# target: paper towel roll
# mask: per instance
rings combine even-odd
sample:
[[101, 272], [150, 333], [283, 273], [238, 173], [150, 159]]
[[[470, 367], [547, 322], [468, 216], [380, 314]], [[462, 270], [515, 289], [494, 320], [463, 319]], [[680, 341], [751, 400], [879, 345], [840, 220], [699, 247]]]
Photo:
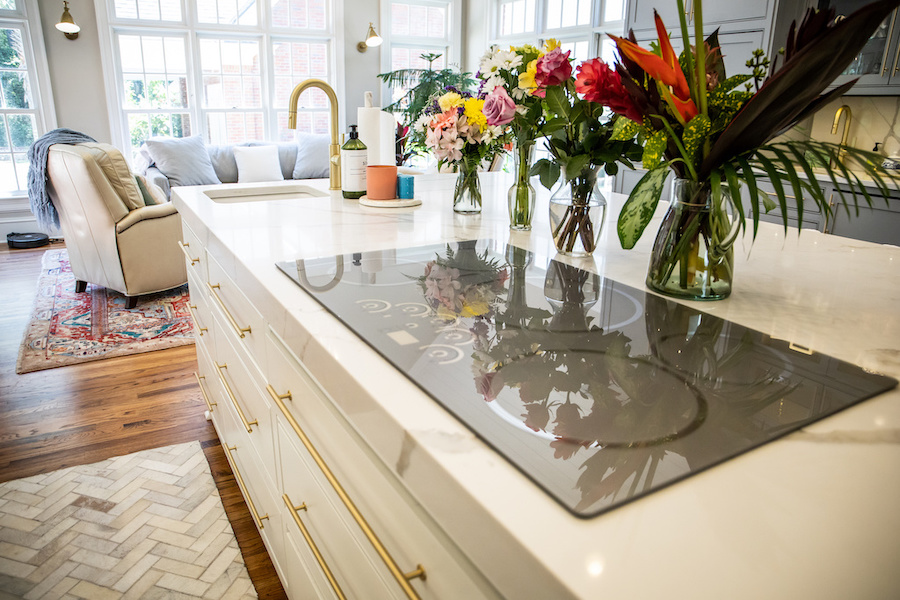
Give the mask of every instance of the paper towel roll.
[[383, 111], [378, 107], [359, 107], [357, 118], [359, 137], [368, 149], [368, 165], [396, 165], [395, 149], [396, 121], [394, 115]]

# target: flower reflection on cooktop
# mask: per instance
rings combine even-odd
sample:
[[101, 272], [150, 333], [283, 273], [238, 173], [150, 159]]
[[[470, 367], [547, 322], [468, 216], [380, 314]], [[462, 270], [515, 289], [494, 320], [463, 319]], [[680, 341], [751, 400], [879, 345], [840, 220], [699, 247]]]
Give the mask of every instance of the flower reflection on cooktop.
[[788, 343], [556, 260], [538, 266], [530, 252], [507, 245], [501, 255], [492, 241], [482, 240], [278, 263], [279, 268], [470, 429], [575, 515], [588, 518], [657, 490], [895, 386], [897, 382], [824, 355], [794, 352]]

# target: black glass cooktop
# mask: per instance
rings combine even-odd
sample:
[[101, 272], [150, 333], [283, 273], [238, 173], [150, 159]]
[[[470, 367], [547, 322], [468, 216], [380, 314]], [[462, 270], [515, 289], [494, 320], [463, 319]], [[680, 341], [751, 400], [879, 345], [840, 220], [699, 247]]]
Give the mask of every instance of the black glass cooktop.
[[575, 515], [590, 517], [660, 489], [895, 386], [897, 381], [557, 261], [537, 265], [531, 253], [507, 245], [505, 252], [490, 239], [278, 263], [279, 268], [459, 420]]

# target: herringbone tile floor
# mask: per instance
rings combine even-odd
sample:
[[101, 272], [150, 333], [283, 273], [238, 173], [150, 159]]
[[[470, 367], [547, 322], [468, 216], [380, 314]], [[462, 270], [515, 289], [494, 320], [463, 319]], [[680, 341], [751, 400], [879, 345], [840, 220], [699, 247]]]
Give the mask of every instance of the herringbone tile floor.
[[199, 442], [191, 442], [137, 453], [0, 484], [0, 598], [44, 599], [187, 598], [233, 599], [257, 598]]

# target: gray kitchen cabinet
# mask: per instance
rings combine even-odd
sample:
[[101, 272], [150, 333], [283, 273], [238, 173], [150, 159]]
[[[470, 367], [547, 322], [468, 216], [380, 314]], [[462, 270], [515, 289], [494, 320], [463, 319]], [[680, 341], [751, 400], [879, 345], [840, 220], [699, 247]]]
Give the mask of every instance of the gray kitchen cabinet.
[[[879, 243], [889, 244], [900, 246], [900, 197], [893, 197], [885, 198], [868, 190], [872, 197], [871, 207], [860, 197], [858, 210], [851, 205], [848, 210], [842, 206], [836, 192], [831, 195], [832, 214], [824, 232], [845, 237]], [[851, 194], [844, 192], [848, 202], [852, 203]]]
[[[704, 3], [704, 30], [707, 35], [718, 27], [723, 31], [764, 29], [775, 0], [719, 0]], [[642, 30], [655, 31], [655, 25], [653, 17], [654, 9], [658, 12], [666, 26], [671, 30], [678, 30], [680, 21], [676, 2], [659, 2], [659, 0], [636, 0], [629, 3], [627, 28], [633, 29], [640, 40]], [[692, 25], [695, 15], [693, 0], [685, 0], [684, 5], [688, 23]]]
[[[819, 210], [817, 205], [811, 200], [803, 201], [802, 212], [798, 207], [798, 203], [796, 197], [790, 189], [785, 189], [785, 195], [788, 220], [788, 225], [795, 228], [806, 229], [811, 229], [824, 232], [826, 228], [826, 218]], [[760, 213], [760, 221], [769, 222], [780, 225], [784, 223], [780, 205], [768, 212]], [[774, 188], [768, 180], [758, 179], [757, 184], [760, 189], [770, 195], [773, 201], [778, 202], [774, 194]], [[833, 198], [833, 187], [829, 185], [820, 183], [826, 197]], [[745, 213], [749, 218], [752, 212], [745, 208]]]
[[[882, 23], [872, 36], [862, 51], [844, 73], [834, 82], [837, 86], [853, 79], [859, 79], [847, 95], [900, 95], [900, 18], [896, 9]], [[837, 17], [850, 14], [868, 3], [872, 0], [819, 0], [822, 6], [835, 8]]]

